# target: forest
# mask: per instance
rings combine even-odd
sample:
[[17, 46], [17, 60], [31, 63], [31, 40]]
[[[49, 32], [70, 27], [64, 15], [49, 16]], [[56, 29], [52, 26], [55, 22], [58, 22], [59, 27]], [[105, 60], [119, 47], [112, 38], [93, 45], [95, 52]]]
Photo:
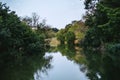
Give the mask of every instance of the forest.
[[[46, 62], [44, 58], [46, 51], [49, 52], [52, 47], [56, 47], [56, 51], [55, 52], [59, 51], [60, 52], [70, 60], [74, 60], [75, 63], [79, 64], [83, 64], [87, 67], [89, 72], [86, 73], [90, 80], [115, 80], [119, 80], [118, 72], [120, 71], [120, 22], [120, 1], [118, 0], [85, 0], [84, 3], [86, 11], [86, 12], [81, 20], [74, 20], [70, 23], [66, 25], [64, 29], [58, 29], [49, 25], [46, 24], [46, 20], [43, 19], [41, 23], [39, 20], [39, 15], [33, 11], [32, 16], [19, 17], [16, 13], [15, 11], [11, 11], [7, 4], [0, 2], [0, 63], [0, 67], [1, 69], [11, 64], [12, 65], [19, 65], [19, 67], [22, 63], [24, 67], [25, 66], [25, 62], [34, 70], [35, 70], [39, 67], [36, 66], [41, 66], [41, 65], [45, 67], [44, 71], [46, 71], [46, 69], [51, 67], [50, 62], [51, 57], [47, 57]], [[103, 77], [100, 79], [96, 76], [97, 74], [97, 69], [98, 67], [99, 74]], [[80, 51], [79, 49], [77, 54], [77, 52], [75, 52], [75, 48], [74, 46], [80, 47]], [[39, 61], [43, 63], [39, 64], [35, 58], [35, 57], [39, 57]], [[111, 72], [111, 73], [109, 74], [113, 76], [107, 77], [109, 72]], [[51, 43], [56, 45], [51, 47]], [[93, 69], [91, 65], [96, 65]], [[112, 70], [113, 72], [117, 74], [117, 75], [112, 74]], [[34, 58], [36, 63], [32, 62]], [[108, 66], [113, 66], [114, 70], [110, 67]], [[84, 53], [81, 56], [80, 53]], [[87, 57], [83, 58], [83, 55]], [[31, 71], [31, 75], [33, 71]], [[39, 68], [42, 69], [42, 67]], [[27, 80], [27, 76], [26, 79]]]

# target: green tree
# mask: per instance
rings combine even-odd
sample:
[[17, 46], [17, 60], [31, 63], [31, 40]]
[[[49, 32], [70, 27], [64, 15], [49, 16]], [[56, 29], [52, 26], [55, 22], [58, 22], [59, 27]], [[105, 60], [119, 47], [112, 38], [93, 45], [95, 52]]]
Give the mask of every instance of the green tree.
[[[64, 40], [62, 41], [69, 43], [67, 44], [73, 44], [75, 41], [75, 44], [79, 44], [81, 40], [82, 43], [84, 37], [87, 30], [87, 28], [84, 23], [84, 22], [80, 20], [81, 21], [72, 21], [69, 25], [68, 23], [65, 27], [65, 29], [60, 30], [58, 33], [58, 40], [61, 40], [59, 39]], [[71, 43], [70, 42], [71, 40]]]
[[89, 25], [89, 29], [85, 37], [84, 44], [85, 45], [91, 47], [89, 46], [94, 47], [100, 47], [107, 44], [114, 43], [119, 43], [120, 41], [120, 29], [119, 31], [120, 25], [119, 27], [120, 19], [120, 8], [119, 6], [120, 4], [118, 0], [113, 0], [115, 1], [111, 0], [110, 1], [108, 0], [87, 0], [85, 1], [86, 9], [88, 9], [86, 17], [86, 22], [85, 22], [88, 27]]
[[74, 44], [75, 36], [74, 32], [68, 31], [65, 35], [65, 40], [67, 43], [68, 44]]
[[65, 30], [64, 29], [60, 30], [57, 34], [57, 38], [61, 43], [62, 44], [66, 43], [65, 42]]
[[[26, 23], [21, 22], [19, 17], [15, 14], [15, 12], [10, 10], [9, 7], [6, 6], [6, 4], [2, 4], [0, 1], [0, 52], [2, 56], [3, 54], [7, 56], [6, 58], [10, 57], [12, 58], [11, 56], [17, 57], [21, 56], [25, 54], [36, 53], [38, 53], [39, 50], [39, 53], [43, 51], [44, 45], [44, 39], [42, 35], [36, 33], [36, 31], [32, 30], [29, 26], [29, 25], [24, 24]], [[42, 54], [41, 56], [43, 56]]]

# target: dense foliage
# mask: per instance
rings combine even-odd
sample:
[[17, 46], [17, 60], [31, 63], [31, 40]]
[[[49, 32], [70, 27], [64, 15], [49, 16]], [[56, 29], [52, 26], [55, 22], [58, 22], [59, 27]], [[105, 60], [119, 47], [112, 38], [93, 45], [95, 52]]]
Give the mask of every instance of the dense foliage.
[[46, 24], [46, 20], [45, 19], [41, 20], [40, 19], [38, 14], [34, 12], [33, 14], [32, 12], [32, 16], [28, 17], [30, 16], [21, 17], [21, 21], [25, 24], [28, 25], [38, 33], [44, 37], [46, 39], [50, 38], [55, 37], [56, 33], [56, 32], [60, 31], [56, 28], [52, 28], [51, 26]]
[[108, 44], [115, 44], [115, 45], [119, 43], [120, 43], [120, 29], [119, 31], [120, 25], [119, 26], [120, 22], [120, 2], [117, 0], [113, 0], [115, 1], [111, 0], [110, 1], [108, 0], [87, 0], [85, 1], [86, 9], [88, 10], [86, 14], [86, 25], [89, 26], [89, 29], [85, 37], [84, 42], [84, 46], [87, 47], [96, 47], [94, 48], [99, 47], [106, 46]]
[[[84, 52], [86, 56], [86, 58], [88, 62], [87, 67], [88, 65], [88, 70], [87, 75], [90, 79], [91, 80], [118, 80], [120, 79], [118, 71], [119, 73], [120, 69], [120, 34], [120, 24], [120, 4], [119, 0], [85, 0], [86, 9], [88, 10], [86, 14], [86, 20], [85, 22], [88, 27], [89, 25], [89, 28], [85, 36], [84, 43]], [[95, 65], [94, 67], [92, 66]], [[101, 52], [103, 53], [100, 53]]]
[[57, 38], [61, 43], [62, 44], [66, 43], [65, 42], [65, 31], [66, 30], [62, 29], [57, 33]]
[[44, 49], [44, 39], [42, 35], [37, 33], [29, 27], [29, 25], [24, 24], [26, 23], [21, 22], [19, 17], [15, 14], [15, 12], [10, 10], [9, 7], [6, 6], [6, 4], [2, 4], [0, 1], [0, 54], [1, 52], [0, 57], [2, 56], [2, 58], [4, 57], [9, 58], [13, 58], [10, 56], [14, 56], [15, 58], [26, 54], [28, 55], [29, 53], [29, 55], [35, 53], [39, 53], [43, 51]]
[[73, 32], [69, 31], [65, 34], [65, 39], [68, 45], [69, 44], [74, 44], [75, 36], [75, 34]]
[[87, 26], [86, 28], [83, 21], [71, 21], [73, 22], [65, 26], [65, 29], [61, 29], [58, 33], [57, 36], [58, 40], [60, 40], [63, 44], [65, 41], [69, 44], [75, 43], [75, 40], [79, 40], [77, 41], [77, 45], [78, 43], [79, 45], [78, 41], [81, 41], [82, 41], [86, 32], [87, 28]]

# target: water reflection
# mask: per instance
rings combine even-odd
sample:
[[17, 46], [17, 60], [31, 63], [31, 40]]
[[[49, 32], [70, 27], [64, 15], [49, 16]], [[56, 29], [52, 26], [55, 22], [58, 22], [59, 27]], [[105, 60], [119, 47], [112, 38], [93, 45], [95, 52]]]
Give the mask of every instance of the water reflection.
[[[49, 72], [48, 70], [48, 75], [46, 75], [43, 73], [39, 72], [39, 75], [42, 75], [42, 80], [88, 80], [87, 76], [85, 75], [87, 71], [85, 64], [86, 64], [86, 60], [84, 54], [80, 53], [82, 52], [82, 49], [78, 47], [76, 47], [73, 45], [60, 45], [57, 47], [53, 48], [53, 47], [49, 50], [47, 51], [46, 56], [53, 56], [51, 64], [53, 67]], [[40, 79], [36, 79], [34, 80], [38, 80]]]
[[108, 52], [109, 51], [103, 52], [99, 50], [91, 50], [93, 49], [85, 50], [80, 49], [82, 48], [77, 48], [73, 46], [67, 45], [59, 45], [56, 50], [56, 47], [54, 51], [61, 51], [59, 52], [63, 55], [61, 56], [66, 56], [68, 60], [70, 60], [77, 64], [78, 66], [79, 64], [79, 70], [83, 72], [84, 73], [86, 73], [86, 76], [91, 80], [120, 80], [119, 71], [120, 73], [120, 56], [119, 51], [120, 50], [116, 51], [112, 52], [114, 51]]
[[82, 48], [76, 47], [72, 45], [60, 45], [57, 47], [53, 48], [53, 47], [46, 51], [46, 54], [43, 58], [41, 55], [27, 56], [23, 57], [19, 59], [14, 62], [11, 59], [8, 63], [8, 60], [5, 59], [4, 61], [0, 60], [0, 80], [120, 80], [119, 71], [120, 73], [120, 56], [119, 51], [115, 53], [113, 52], [107, 52], [107, 51], [103, 53], [103, 51], [101, 54], [101, 51], [94, 50], [88, 49], [90, 50], [82, 50]]
[[32, 56], [27, 56], [23, 58], [18, 60], [18, 61], [16, 60], [15, 62], [11, 61], [7, 62], [3, 64], [1, 64], [0, 69], [0, 80], [34, 80], [34, 72], [36, 72], [38, 70], [45, 72], [48, 71], [46, 70], [51, 68], [50, 62], [51, 58], [52, 57], [44, 58], [40, 56], [42, 55], [34, 55]]
[[[86, 75], [88, 76], [90, 80], [120, 80], [119, 71], [120, 73], [120, 63], [119, 65], [120, 61], [120, 57], [119, 59], [120, 56], [115, 56], [114, 53], [112, 54], [108, 52], [102, 53], [101, 52], [101, 51], [86, 50], [85, 49], [85, 53], [84, 51], [87, 60], [87, 64], [86, 64], [88, 71]], [[119, 54], [118, 52], [117, 54]]]
[[[84, 75], [86, 74], [79, 70], [80, 66], [73, 61], [69, 60], [68, 59], [65, 55], [64, 57], [60, 52], [53, 52], [55, 53], [52, 52], [50, 53], [46, 53], [46, 56], [53, 56], [51, 64], [53, 67], [51, 70], [47, 71], [48, 73], [48, 75], [43, 74], [45, 73], [39, 73], [40, 76], [42, 74], [42, 80], [88, 80], [86, 76]], [[34, 79], [37, 80], [41, 80], [39, 79]]]

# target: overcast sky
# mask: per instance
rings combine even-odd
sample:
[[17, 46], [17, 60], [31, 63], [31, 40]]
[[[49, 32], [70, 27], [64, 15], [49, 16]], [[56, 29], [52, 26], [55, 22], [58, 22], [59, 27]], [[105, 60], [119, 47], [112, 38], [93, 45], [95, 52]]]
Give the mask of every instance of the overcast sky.
[[66, 24], [67, 24], [74, 20], [79, 20], [81, 19], [83, 14], [85, 13], [84, 7], [84, 3], [83, 1], [85, 0], [0, 0], [1, 1], [4, 3], [7, 3], [7, 6], [9, 6], [11, 10], [16, 11], [16, 14], [18, 14], [18, 16], [31, 16], [32, 13], [35, 12], [39, 15], [40, 15], [41, 19], [45, 19], [47, 20], [47, 24], [52, 25], [50, 26], [56, 27], [60, 29], [60, 28], [64, 28]]

